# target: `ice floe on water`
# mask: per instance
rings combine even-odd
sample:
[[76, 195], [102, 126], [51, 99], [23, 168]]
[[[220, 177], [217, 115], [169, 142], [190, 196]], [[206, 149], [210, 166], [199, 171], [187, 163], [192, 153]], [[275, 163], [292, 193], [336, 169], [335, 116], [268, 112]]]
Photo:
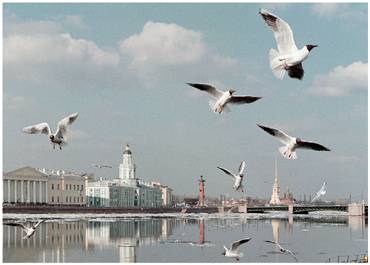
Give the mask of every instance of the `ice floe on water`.
[[[54, 213], [32, 214], [18, 213], [20, 214], [12, 213], [3, 213], [3, 220], [25, 220], [29, 221], [41, 219], [52, 220], [75, 221], [82, 220], [95, 221], [114, 222], [120, 220], [141, 219], [141, 220], [157, 218], [195, 219], [196, 220], [225, 219], [254, 219], [258, 220], [267, 219], [285, 219], [289, 218], [289, 213], [285, 211], [277, 212], [261, 213], [214, 213], [210, 214], [204, 213], [144, 213], [106, 213], [102, 214], [90, 213], [79, 214], [73, 213]], [[327, 211], [325, 212], [314, 212], [307, 214], [295, 214], [292, 216], [296, 219], [323, 219], [342, 218], [347, 216], [347, 212], [332, 212]]]

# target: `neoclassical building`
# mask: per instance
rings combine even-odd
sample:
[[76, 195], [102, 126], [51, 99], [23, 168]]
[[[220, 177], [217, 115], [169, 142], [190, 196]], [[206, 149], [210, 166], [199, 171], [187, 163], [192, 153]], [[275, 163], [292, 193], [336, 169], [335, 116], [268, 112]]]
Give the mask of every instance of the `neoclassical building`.
[[18, 169], [14, 170], [3, 175], [3, 203], [23, 203], [42, 204], [46, 204], [48, 201], [48, 175], [41, 172], [34, 168], [30, 167], [25, 167]]
[[64, 205], [86, 205], [86, 190], [88, 175], [83, 176], [72, 173], [67, 173], [62, 170], [55, 170], [38, 169], [30, 167], [25, 167], [6, 173], [3, 177], [3, 203], [22, 204], [41, 204]]

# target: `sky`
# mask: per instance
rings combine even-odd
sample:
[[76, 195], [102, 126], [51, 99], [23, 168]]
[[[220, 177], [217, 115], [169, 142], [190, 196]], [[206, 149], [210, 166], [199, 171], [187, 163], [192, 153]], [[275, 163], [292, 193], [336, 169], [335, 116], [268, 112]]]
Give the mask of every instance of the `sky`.
[[[327, 190], [326, 199], [347, 198], [351, 194], [353, 200], [367, 199], [367, 147], [367, 105], [368, 41], [367, 4], [328, 3], [324, 4], [263, 4], [241, 3], [223, 4], [201, 3], [131, 4], [126, 3], [92, 4], [5, 3], [3, 7], [3, 172], [26, 166], [51, 168], [95, 173], [95, 177], [111, 179], [118, 176], [118, 168], [125, 145], [130, 144], [138, 176], [145, 181], [158, 181], [173, 188], [175, 195], [194, 195], [198, 193], [197, 180], [201, 174], [206, 178], [206, 195], [217, 196], [221, 194], [238, 198], [242, 194], [232, 191], [232, 179], [219, 170], [217, 165], [236, 172], [241, 161], [246, 161], [246, 196], [270, 198], [273, 181], [274, 160], [277, 159], [279, 180], [282, 192], [288, 187], [297, 199], [306, 195], [314, 195], [326, 180]], [[258, 13], [259, 8], [265, 8], [287, 21], [293, 30], [296, 44], [300, 48], [307, 44], [318, 44], [304, 63], [305, 75], [302, 81], [286, 77], [282, 80], [277, 79], [270, 70], [268, 59], [269, 50], [277, 47], [272, 33]], [[236, 89], [236, 93], [264, 97], [253, 104], [231, 107], [231, 112], [220, 115], [213, 113], [208, 105], [208, 95], [187, 85], [188, 82], [212, 84], [220, 89]], [[277, 151], [281, 143], [257, 127], [257, 123], [280, 129], [291, 135], [320, 143], [330, 148], [331, 152], [298, 151], [298, 160], [287, 160]], [[58, 121], [72, 112], [79, 112], [79, 117], [70, 128], [67, 146], [62, 150], [54, 150], [45, 135], [29, 135], [22, 133], [22, 127], [46, 121], [54, 131]], [[112, 169], [94, 169], [92, 163], [110, 164]]]

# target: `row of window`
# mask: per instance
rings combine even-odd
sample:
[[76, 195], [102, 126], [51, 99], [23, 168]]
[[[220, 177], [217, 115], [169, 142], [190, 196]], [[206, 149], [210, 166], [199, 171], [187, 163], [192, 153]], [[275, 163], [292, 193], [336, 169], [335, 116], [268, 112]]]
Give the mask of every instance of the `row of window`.
[[[83, 203], [84, 201], [84, 200], [82, 196], [80, 197], [70, 196], [66, 196], [65, 201], [68, 202], [72, 203], [72, 201], [73, 199], [73, 203], [81, 203], [79, 202]], [[56, 202], [58, 203], [60, 202], [59, 197], [58, 195], [56, 198]], [[51, 202], [54, 202], [54, 196], [51, 197]]]
[[[65, 190], [75, 190], [79, 191], [81, 187], [81, 191], [83, 191], [83, 184], [79, 185], [80, 184], [75, 185], [77, 184], [73, 184], [73, 187], [72, 184], [65, 184]], [[57, 183], [56, 189], [58, 190], [60, 189], [60, 185], [58, 184]], [[54, 188], [54, 184], [51, 184], [51, 189], [54, 190], [55, 186]]]

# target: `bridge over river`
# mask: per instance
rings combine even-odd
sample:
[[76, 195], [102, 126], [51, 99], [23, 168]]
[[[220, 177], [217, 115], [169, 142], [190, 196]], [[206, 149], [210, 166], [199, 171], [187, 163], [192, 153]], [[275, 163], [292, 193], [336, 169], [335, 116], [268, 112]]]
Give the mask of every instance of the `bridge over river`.
[[294, 214], [306, 214], [310, 212], [319, 211], [339, 211], [348, 212], [349, 214], [353, 213], [355, 215], [367, 215], [368, 208], [367, 205], [357, 204], [351, 204], [347, 205], [289, 205], [256, 206], [246, 207], [246, 213], [261, 213], [275, 211], [288, 211]]

